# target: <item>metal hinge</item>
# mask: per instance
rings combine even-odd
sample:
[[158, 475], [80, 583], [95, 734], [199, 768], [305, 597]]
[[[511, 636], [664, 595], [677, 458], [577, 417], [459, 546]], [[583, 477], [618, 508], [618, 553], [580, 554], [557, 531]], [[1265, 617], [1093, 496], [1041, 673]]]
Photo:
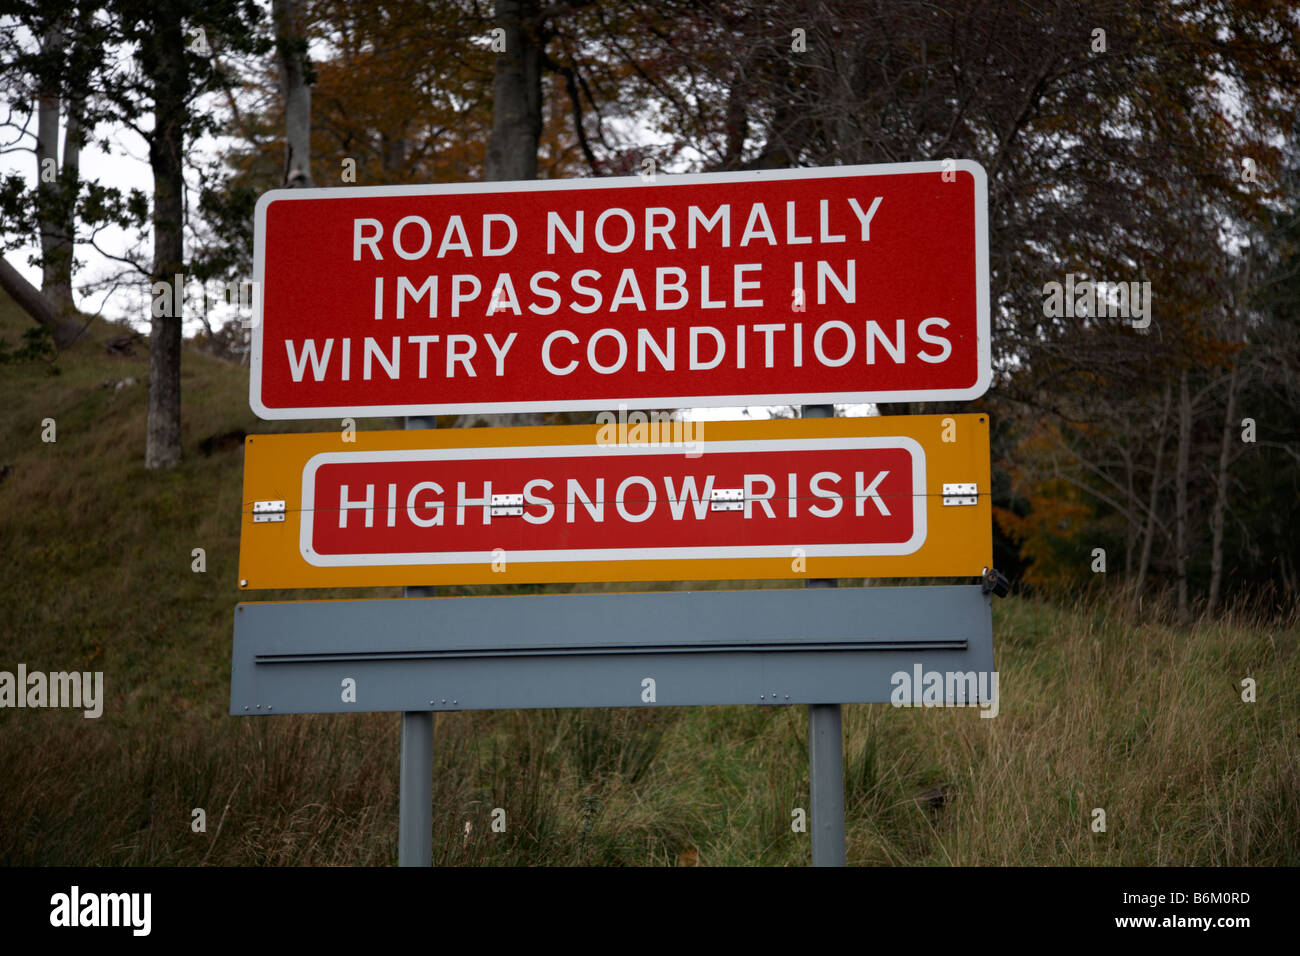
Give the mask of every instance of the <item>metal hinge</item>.
[[978, 504], [978, 491], [976, 483], [945, 483], [942, 487], [944, 506], [965, 506]]
[[515, 516], [522, 516], [524, 512], [522, 492], [515, 494], [492, 494], [490, 504], [490, 517]]
[[710, 497], [710, 511], [739, 511], [744, 510], [744, 489], [738, 488], [734, 489], [712, 489]]
[[286, 518], [286, 502], [282, 500], [269, 500], [265, 501], [255, 501], [253, 507], [254, 523], [273, 522], [284, 522]]

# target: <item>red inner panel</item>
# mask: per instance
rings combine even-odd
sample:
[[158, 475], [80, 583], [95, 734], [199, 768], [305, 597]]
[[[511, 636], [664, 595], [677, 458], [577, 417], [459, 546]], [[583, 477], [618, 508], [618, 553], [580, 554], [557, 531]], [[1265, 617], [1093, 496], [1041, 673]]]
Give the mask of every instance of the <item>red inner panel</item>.
[[[907, 542], [913, 535], [913, 458], [904, 448], [709, 453], [692, 459], [684, 454], [587, 455], [582, 457], [326, 463], [317, 468], [314, 483], [315, 512], [310, 516], [313, 551], [322, 555], [624, 548], [647, 548]], [[492, 517], [485, 525], [484, 495], [524, 493], [527, 484], [541, 479], [552, 485], [532, 484], [531, 495], [551, 501], [553, 510], [538, 502], [527, 503], [525, 514], [541, 521], [533, 524], [521, 516]], [[771, 493], [771, 517], [756, 500], [749, 512], [711, 510], [709, 489], [745, 489], [747, 475], [752, 498]], [[437, 502], [442, 502], [442, 524], [420, 526], [438, 515]], [[667, 488], [682, 503], [678, 518]], [[793, 473], [795, 498], [788, 496]], [[687, 493], [692, 479], [695, 495]]]

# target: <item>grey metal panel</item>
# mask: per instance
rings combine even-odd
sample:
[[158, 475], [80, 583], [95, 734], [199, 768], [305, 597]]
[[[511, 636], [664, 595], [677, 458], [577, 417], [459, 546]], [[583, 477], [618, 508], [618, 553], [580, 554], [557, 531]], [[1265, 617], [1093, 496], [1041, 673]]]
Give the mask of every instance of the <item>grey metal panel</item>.
[[[889, 701], [897, 671], [993, 671], [991, 601], [977, 585], [955, 586], [672, 592], [241, 604], [236, 608], [231, 697], [231, 714], [302, 713], [619, 706], [646, 706], [644, 679], [654, 679], [655, 705], [752, 704], [771, 705]], [[342, 680], [356, 680], [357, 702], [342, 701]]]

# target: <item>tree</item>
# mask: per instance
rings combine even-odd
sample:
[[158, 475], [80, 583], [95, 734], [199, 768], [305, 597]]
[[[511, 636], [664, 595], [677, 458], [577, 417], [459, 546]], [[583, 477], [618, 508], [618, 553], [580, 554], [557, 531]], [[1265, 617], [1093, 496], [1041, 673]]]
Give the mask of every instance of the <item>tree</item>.
[[[36, 322], [52, 330], [57, 347], [68, 347], [81, 336], [85, 327], [77, 321], [72, 286], [79, 195], [81, 191], [80, 152], [84, 137], [95, 122], [87, 123], [86, 93], [91, 73], [102, 65], [104, 44], [94, 19], [99, 4], [67, 2], [17, 4], [12, 28], [0, 41], [0, 75], [20, 98], [17, 111], [12, 103], [7, 127], [17, 130], [19, 145], [29, 133], [30, 120], [35, 113], [34, 153], [36, 187], [29, 192], [17, 176], [6, 183], [1, 202], [4, 235], [20, 242], [34, 234], [40, 244], [41, 289], [34, 288], [7, 261], [0, 265], [0, 284]], [[59, 140], [61, 119], [65, 126], [61, 162]]]
[[[983, 0], [959, 7], [905, 0], [883, 7], [816, 0], [662, 0], [652, 3], [510, 1], [486, 15], [481, 4], [388, 0], [361, 14], [336, 0], [318, 0], [307, 7], [305, 31], [331, 51], [316, 66], [313, 106], [317, 181], [336, 180], [340, 161], [351, 161], [359, 184], [639, 172], [646, 170], [734, 169], [973, 158], [989, 172], [995, 387], [982, 404], [998, 421], [996, 458], [1007, 463], [1015, 498], [1001, 502], [1024, 546], [1041, 560], [1040, 580], [1061, 578], [1047, 562], [1079, 561], [1079, 549], [1096, 537], [1123, 559], [1111, 561], [1139, 590], [1151, 581], [1181, 583], [1186, 610], [1206, 583], [1216, 603], [1234, 571], [1227, 554], [1269, 540], [1264, 517], [1245, 513], [1239, 482], [1267, 481], [1248, 451], [1228, 441], [1236, 407], [1260, 406], [1276, 421], [1275, 403], [1291, 396], [1282, 385], [1283, 354], [1280, 310], [1258, 306], [1233, 240], [1278, 207], [1277, 186], [1242, 185], [1242, 156], [1264, 172], [1279, 168], [1278, 135], [1290, 129], [1300, 98], [1296, 23], [1279, 0], [1219, 5], [1208, 16], [1167, 0], [1038, 8]], [[1150, 325], [1045, 307], [1044, 285], [1067, 277], [1151, 284]], [[282, 168], [274, 103], [244, 123], [252, 147], [231, 158], [245, 185], [279, 183]], [[1285, 429], [1266, 438], [1283, 452]]]
[[[178, 4], [160, 3], [142, 20], [140, 59], [152, 106], [155, 126], [148, 138], [150, 165], [154, 173], [152, 281], [171, 289], [171, 278], [184, 273], [183, 219], [185, 124], [190, 78], [182, 9]], [[151, 321], [147, 436], [145, 468], [173, 467], [181, 459], [181, 403], [180, 380], [182, 317], [177, 303], [156, 311]]]
[[301, 0], [274, 0], [273, 7], [281, 90], [285, 114], [285, 154], [284, 185], [297, 188], [312, 187], [310, 156], [311, 96], [310, 84], [313, 79], [307, 53], [307, 41], [303, 29]]
[[[546, 41], [537, 0], [498, 0], [495, 4], [494, 66], [492, 107], [493, 111], [492, 131], [487, 150], [486, 179], [490, 181], [535, 179], [537, 174], [537, 156], [542, 127], [542, 68]], [[503, 49], [495, 49], [498, 42]]]
[[[184, 251], [184, 160], [187, 140], [213, 125], [210, 116], [193, 109], [196, 99], [221, 86], [212, 51], [219, 41], [235, 49], [267, 49], [265, 39], [259, 32], [262, 11], [250, 0], [115, 0], [110, 6], [113, 42], [119, 49], [134, 50], [138, 69], [106, 74], [99, 92], [114, 110], [114, 119], [134, 130], [146, 141], [154, 183], [151, 216], [153, 247], [150, 266], [135, 265], [149, 276], [154, 295], [150, 326], [149, 396], [145, 462], [146, 468], [172, 468], [182, 459], [180, 374], [183, 316], [174, 278], [186, 275]], [[153, 127], [146, 129], [137, 119], [142, 111], [153, 115]]]

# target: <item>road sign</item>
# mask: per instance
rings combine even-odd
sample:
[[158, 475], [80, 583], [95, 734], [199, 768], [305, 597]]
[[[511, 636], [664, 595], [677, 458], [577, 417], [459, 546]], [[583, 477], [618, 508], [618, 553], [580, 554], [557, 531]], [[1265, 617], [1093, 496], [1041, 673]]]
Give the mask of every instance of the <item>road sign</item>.
[[255, 219], [256, 314], [252, 337], [250, 405], [263, 419], [318, 418], [767, 404], [965, 400], [984, 394], [990, 379], [986, 177], [976, 162], [937, 162], [692, 175], [423, 186], [276, 190], [260, 198]]
[[531, 582], [876, 577], [978, 576], [991, 562], [988, 423], [984, 414], [752, 422], [650, 424], [368, 432], [315, 434], [255, 435], [247, 438], [240, 571], [241, 588], [357, 587], [414, 584], [514, 584]]
[[566, 707], [737, 704], [775, 705], [893, 701], [914, 705], [937, 704], [996, 705], [990, 600], [978, 585], [597, 594], [240, 604], [236, 609], [231, 688], [232, 715]]

